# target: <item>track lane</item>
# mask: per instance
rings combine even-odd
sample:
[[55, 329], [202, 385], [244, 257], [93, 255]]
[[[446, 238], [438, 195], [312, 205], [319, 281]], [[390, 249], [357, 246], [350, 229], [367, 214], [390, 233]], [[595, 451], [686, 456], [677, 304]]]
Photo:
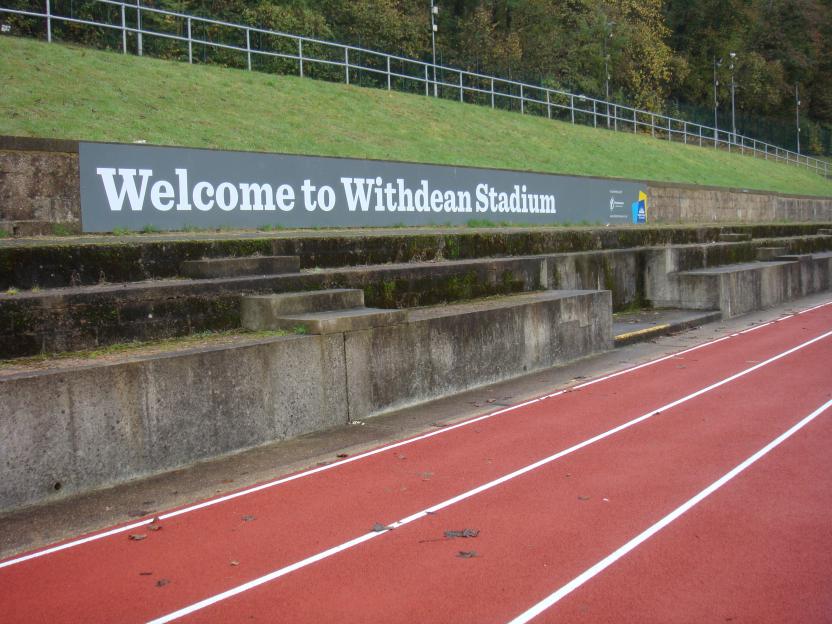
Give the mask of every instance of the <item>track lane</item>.
[[[755, 332], [753, 342], [742, 336], [658, 364], [485, 421], [422, 441], [323, 473], [216, 506], [166, 521], [165, 528], [141, 543], [129, 543], [123, 534], [26, 563], [27, 570], [17, 578], [7, 573], [15, 568], [0, 570], [4, 587], [16, 588], [12, 608], [48, 619], [51, 613], [76, 614], [85, 621], [144, 618], [243, 581], [275, 567], [275, 562], [293, 561], [369, 529], [370, 518], [399, 517], [538, 457], [542, 454], [595, 433], [604, 426], [621, 420], [621, 413], [635, 413], [641, 404], [628, 411], [627, 401], [640, 394], [649, 394], [657, 400], [679, 395], [679, 387], [693, 387], [762, 358], [828, 325], [828, 315], [812, 312]], [[146, 600], [147, 592], [162, 575], [175, 581]], [[347, 479], [360, 484], [357, 489], [344, 488]], [[711, 349], [719, 349], [718, 357], [703, 357]], [[5, 599], [6, 591], [0, 591], [0, 607], [6, 608]], [[466, 455], [458, 451], [463, 444], [472, 447]], [[290, 518], [288, 514], [300, 508], [304, 513]], [[505, 448], [523, 451], [506, 456]], [[242, 517], [252, 515], [257, 519], [245, 523]], [[245, 561], [245, 565], [231, 566], [231, 561]], [[200, 578], [199, 584], [179, 580]], [[31, 578], [39, 579], [36, 587], [28, 583]], [[92, 595], [84, 590], [94, 587]]]
[[[541, 572], [552, 568], [564, 584], [596, 558], [600, 558], [749, 456], [829, 395], [828, 374], [821, 365], [832, 357], [832, 339], [800, 354], [804, 367], [784, 361], [677, 409], [514, 481], [309, 567], [186, 617], [181, 621], [215, 622], [254, 617], [273, 604], [288, 621], [306, 622], [325, 621], [447, 621], [463, 584], [466, 608], [453, 614], [454, 622], [508, 621], [518, 610], [518, 597], [534, 589], [542, 593], [553, 581]], [[484, 532], [474, 540], [443, 540], [443, 530], [477, 527]], [[453, 556], [458, 549], [476, 549], [481, 557], [462, 561]], [[785, 395], [760, 389], [787, 388]]]
[[640, 623], [711, 622], [775, 622], [780, 624], [830, 621], [832, 610], [832, 588], [828, 577], [832, 566], [832, 506], [832, 454], [828, 453], [832, 434], [832, 417], [826, 415], [807, 426], [807, 430], [789, 439], [752, 468], [717, 491], [611, 567], [535, 618], [534, 622]]

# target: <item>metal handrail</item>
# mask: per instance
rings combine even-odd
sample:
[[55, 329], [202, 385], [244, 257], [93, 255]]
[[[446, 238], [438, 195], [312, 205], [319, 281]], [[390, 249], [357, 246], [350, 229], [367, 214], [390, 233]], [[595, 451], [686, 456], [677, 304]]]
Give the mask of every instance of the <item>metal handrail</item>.
[[[490, 97], [490, 106], [495, 109], [497, 101], [519, 102], [521, 113], [525, 114], [530, 106], [545, 107], [545, 115], [551, 119], [553, 110], [568, 111], [572, 123], [577, 123], [576, 115], [591, 116], [593, 127], [606, 126], [614, 131], [630, 129], [635, 134], [640, 128], [649, 129], [651, 136], [674, 141], [674, 135], [687, 144], [707, 145], [808, 168], [829, 178], [829, 162], [797, 153], [756, 139], [666, 115], [570, 92], [474, 72], [350, 45], [187, 14], [141, 5], [140, 0], [133, 4], [116, 0], [88, 0], [95, 3], [119, 7], [120, 23], [100, 22], [52, 13], [51, 0], [44, 0], [44, 13], [0, 7], [0, 12], [46, 20], [48, 42], [53, 40], [52, 25], [53, 21], [117, 30], [122, 33], [122, 52], [128, 54], [128, 35], [154, 37], [187, 43], [189, 63], [193, 63], [193, 45], [199, 45], [246, 54], [248, 70], [252, 70], [252, 55], [297, 61], [299, 75], [304, 76], [304, 63], [344, 67], [344, 81], [349, 84], [351, 71], [366, 72], [387, 78], [387, 90], [393, 90], [393, 78], [425, 84], [425, 95], [429, 95], [432, 87], [441, 95], [439, 88], [457, 93], [459, 101], [464, 103], [466, 94]], [[240, 31], [245, 37], [245, 46], [203, 40], [193, 36], [193, 23], [213, 25]], [[141, 27], [141, 14], [162, 15], [185, 21], [187, 25], [187, 36]], [[290, 53], [251, 47], [251, 36], [253, 32], [294, 42], [298, 53]], [[304, 52], [304, 44], [323, 46], [344, 55], [342, 59], [320, 58]], [[350, 53], [380, 59], [385, 68], [372, 67], [350, 58]], [[419, 75], [396, 72], [390, 67], [393, 61], [415, 68]], [[129, 26], [127, 22], [128, 11], [135, 15], [136, 26]], [[545, 95], [545, 100], [529, 95], [529, 91]], [[476, 86], [475, 81], [485, 81], [490, 88]], [[455, 82], [446, 82], [445, 75], [457, 78]], [[519, 89], [519, 95], [511, 92], [512, 87]]]

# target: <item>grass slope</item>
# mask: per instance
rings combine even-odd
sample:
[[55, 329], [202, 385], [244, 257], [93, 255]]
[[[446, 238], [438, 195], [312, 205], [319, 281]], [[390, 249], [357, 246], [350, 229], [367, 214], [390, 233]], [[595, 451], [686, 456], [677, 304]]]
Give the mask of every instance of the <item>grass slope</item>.
[[832, 196], [832, 181], [797, 167], [624, 133], [616, 133], [450, 101], [305, 79], [142, 58], [0, 35], [0, 67], [4, 83], [0, 93], [0, 134], [125, 142], [143, 140], [155, 144], [385, 159], [666, 181]]

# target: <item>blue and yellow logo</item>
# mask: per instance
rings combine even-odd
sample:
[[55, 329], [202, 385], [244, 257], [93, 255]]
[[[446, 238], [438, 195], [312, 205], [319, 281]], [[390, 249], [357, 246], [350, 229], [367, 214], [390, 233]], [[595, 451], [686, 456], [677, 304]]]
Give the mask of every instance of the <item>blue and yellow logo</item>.
[[646, 223], [647, 217], [647, 205], [648, 199], [645, 193], [640, 191], [638, 201], [632, 203], [632, 222], [635, 224]]

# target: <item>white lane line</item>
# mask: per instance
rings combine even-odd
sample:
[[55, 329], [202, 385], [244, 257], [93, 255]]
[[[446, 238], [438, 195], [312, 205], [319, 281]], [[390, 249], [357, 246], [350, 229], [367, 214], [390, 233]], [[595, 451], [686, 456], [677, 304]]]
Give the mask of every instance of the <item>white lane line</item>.
[[[170, 512], [157, 515], [163, 520], [209, 507], [280, 485], [295, 480], [329, 470], [409, 444], [433, 437], [495, 417], [564, 394], [565, 390], [560, 390], [530, 400], [424, 434], [359, 454], [343, 460], [297, 473], [292, 475], [264, 483], [226, 495], [208, 500]], [[61, 551], [134, 529], [149, 523], [153, 520], [149, 518], [142, 521], [119, 527], [37, 551], [0, 563], [0, 569]], [[713, 340], [595, 379], [571, 387], [570, 390], [577, 390], [649, 367], [703, 348], [711, 346], [742, 334], [744, 332], [737, 332], [732, 334]], [[832, 305], [832, 301], [805, 310], [810, 311], [828, 305]], [[794, 314], [777, 320], [784, 320], [797, 315]], [[751, 329], [770, 325], [771, 322]]]
[[180, 618], [264, 584], [297, 570], [354, 547], [371, 539], [486, 491], [546, 465], [554, 461], [638, 424], [679, 405], [738, 379], [832, 335], [831, 330], [742, 371], [665, 405], [547, 457], [411, 515], [389, 525], [383, 530], [365, 534], [255, 579], [153, 620], [148, 624], [163, 624]]
[[508, 624], [524, 624], [533, 619], [610, 566], [675, 520], [749, 467], [815, 419], [832, 406], [831, 399], [813, 412], [713, 483], [634, 538], [563, 586], [543, 600], [512, 620]]

